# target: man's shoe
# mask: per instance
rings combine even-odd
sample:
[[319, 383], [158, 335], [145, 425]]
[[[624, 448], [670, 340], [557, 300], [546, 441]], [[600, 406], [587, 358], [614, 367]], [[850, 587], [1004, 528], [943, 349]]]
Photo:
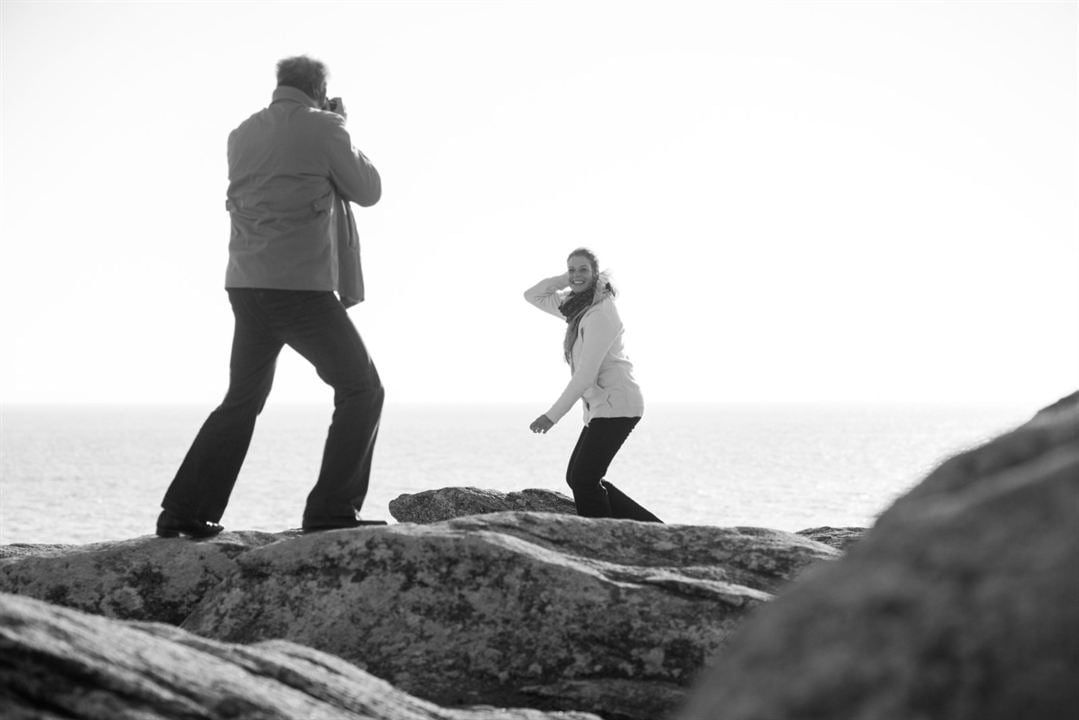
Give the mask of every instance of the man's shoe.
[[379, 526], [383, 526], [387, 525], [387, 521], [375, 520], [345, 519], [336, 520], [316, 523], [304, 523], [301, 531], [305, 534], [340, 529], [346, 529], [362, 527]]
[[173, 538], [183, 535], [196, 539], [202, 539], [215, 536], [224, 530], [220, 524], [204, 521], [191, 520], [179, 517], [164, 509], [157, 520], [156, 533], [159, 537], [168, 538]]

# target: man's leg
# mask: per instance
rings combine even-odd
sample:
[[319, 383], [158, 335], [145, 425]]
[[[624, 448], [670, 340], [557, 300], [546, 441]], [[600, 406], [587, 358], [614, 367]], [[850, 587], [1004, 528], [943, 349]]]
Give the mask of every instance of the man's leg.
[[162, 508], [180, 519], [217, 523], [224, 512], [249, 446], [257, 416], [263, 408], [272, 386], [276, 360], [283, 345], [270, 331], [255, 304], [253, 295], [259, 290], [229, 290], [235, 321], [230, 364], [230, 383], [225, 399], [210, 415], [202, 426], [163, 499]]
[[327, 436], [318, 480], [308, 496], [303, 517], [303, 527], [310, 528], [348, 524], [355, 520], [355, 513], [361, 508], [368, 489], [373, 455], [384, 399], [384, 391], [377, 371], [360, 336], [340, 301], [330, 292], [310, 294], [282, 334], [283, 339], [314, 366], [320, 378], [334, 389], [335, 408]]

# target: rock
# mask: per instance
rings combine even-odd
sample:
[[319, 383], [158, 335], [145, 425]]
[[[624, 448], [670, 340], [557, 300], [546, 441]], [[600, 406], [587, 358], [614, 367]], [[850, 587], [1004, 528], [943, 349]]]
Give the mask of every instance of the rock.
[[196, 542], [184, 539], [162, 539], [152, 536], [117, 542], [107, 542], [78, 546], [5, 546], [4, 559], [0, 559], [0, 592], [15, 593], [63, 606], [119, 619], [157, 621], [178, 625], [183, 621], [206, 592], [235, 570], [236, 557], [248, 551], [290, 536], [255, 532], [228, 532], [206, 541]]
[[857, 541], [861, 539], [867, 530], [860, 527], [837, 527], [823, 526], [799, 531], [795, 534], [823, 543], [839, 550], [846, 551]]
[[683, 702], [685, 688], [748, 614], [772, 597], [772, 593], [815, 562], [839, 556], [832, 548], [789, 533], [752, 528], [710, 528], [592, 519], [549, 513], [497, 513], [425, 525], [408, 524], [321, 533], [254, 549], [237, 558], [238, 570], [209, 592], [182, 628], [216, 640], [249, 643], [277, 637], [329, 652], [352, 662], [401, 689], [442, 705], [487, 705], [593, 711], [609, 719], [656, 720]]
[[1073, 414], [1079, 406], [1079, 391], [1069, 395], [1044, 408], [1038, 412], [1031, 422], [1036, 423], [1043, 420], [1047, 420], [1051, 421], [1055, 418], [1062, 416], [1066, 417]]
[[463, 531], [493, 531], [520, 538], [556, 553], [604, 561], [620, 565], [673, 570], [686, 575], [742, 585], [771, 595], [817, 560], [838, 558], [838, 554], [815, 542], [806, 542], [796, 535], [772, 529], [749, 527], [724, 528], [708, 526], [669, 525], [609, 520], [591, 520], [577, 516], [550, 518], [520, 513], [502, 513], [458, 519], [447, 526]]
[[42, 557], [59, 555], [70, 551], [80, 546], [65, 544], [37, 544], [15, 543], [16, 544], [0, 545], [0, 560], [12, 558], [17, 559], [29, 557]]
[[681, 720], [752, 720], [849, 718], [967, 720], [1072, 720], [1079, 717], [1079, 428], [1078, 393], [1037, 414], [1029, 423], [944, 463], [881, 516], [875, 526], [836, 563], [824, 564], [750, 617], [702, 681]]
[[471, 487], [450, 487], [413, 494], [402, 494], [389, 503], [390, 514], [399, 522], [428, 523], [472, 515], [509, 511], [552, 512], [576, 515], [576, 507], [572, 499], [560, 493], [539, 489], [528, 489], [518, 492], [505, 493]]
[[4, 718], [115, 720], [187, 720], [193, 718], [255, 718], [267, 720], [600, 720], [584, 713], [547, 714], [532, 710], [448, 710], [409, 696], [336, 657], [284, 641], [270, 641], [246, 647], [215, 642], [164, 624], [127, 623], [57, 607], [29, 598], [0, 593], [0, 707]]

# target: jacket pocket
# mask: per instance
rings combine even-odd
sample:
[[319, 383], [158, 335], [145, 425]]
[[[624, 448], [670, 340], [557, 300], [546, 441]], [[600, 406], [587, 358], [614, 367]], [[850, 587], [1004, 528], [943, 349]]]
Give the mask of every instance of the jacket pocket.
[[609, 407], [611, 398], [610, 392], [597, 385], [593, 385], [584, 392], [583, 397], [589, 408], [594, 411], [598, 408]]
[[311, 209], [314, 215], [320, 215], [329, 213], [333, 207], [335, 199], [333, 193], [316, 199], [311, 204]]

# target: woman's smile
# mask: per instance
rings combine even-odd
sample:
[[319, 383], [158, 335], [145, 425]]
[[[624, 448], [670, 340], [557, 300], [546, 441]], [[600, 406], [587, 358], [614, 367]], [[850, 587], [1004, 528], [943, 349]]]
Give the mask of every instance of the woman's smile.
[[590, 288], [594, 280], [593, 271], [592, 266], [588, 258], [577, 256], [569, 258], [567, 276], [571, 290], [576, 293], [583, 292]]

